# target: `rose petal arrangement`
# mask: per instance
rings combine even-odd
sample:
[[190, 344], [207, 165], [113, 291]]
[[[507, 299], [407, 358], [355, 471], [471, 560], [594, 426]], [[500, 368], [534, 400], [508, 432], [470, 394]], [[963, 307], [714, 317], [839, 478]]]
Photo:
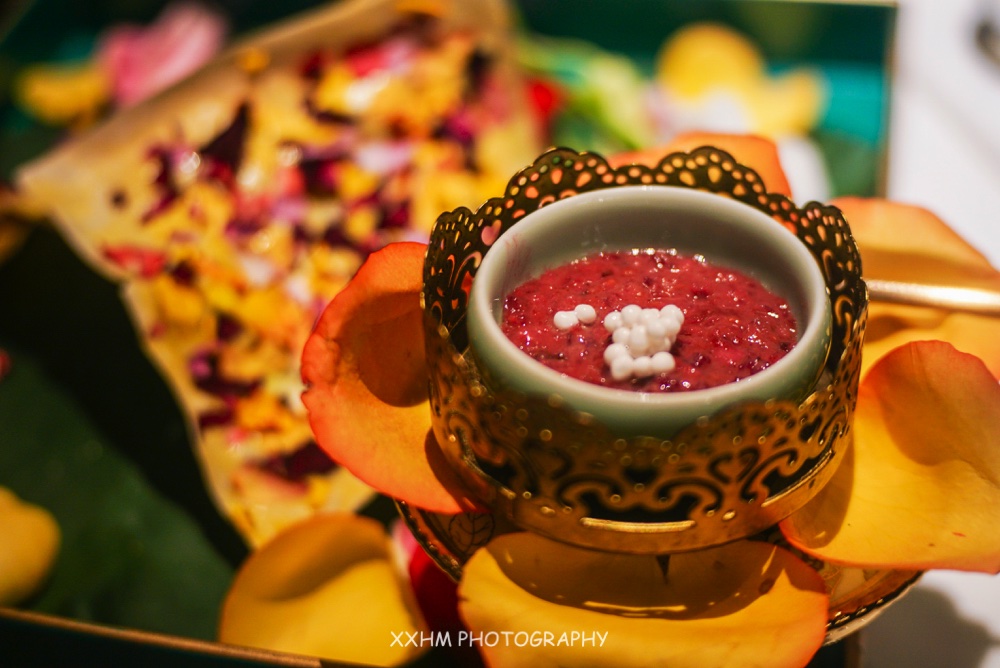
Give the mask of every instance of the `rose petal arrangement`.
[[[524, 531], [490, 529], [491, 517], [445, 462], [431, 431], [420, 297], [425, 247], [413, 242], [390, 246], [372, 256], [321, 317], [303, 352], [303, 375], [309, 387], [304, 397], [317, 440], [336, 460], [377, 489], [413, 507], [469, 525], [470, 536], [484, 522], [491, 538], [460, 567], [457, 594], [461, 626], [474, 638], [503, 631], [527, 639], [533, 631], [597, 630], [608, 634], [601, 648], [564, 644], [481, 643], [477, 647], [489, 665], [644, 665], [652, 655], [668, 657], [672, 665], [805, 665], [836, 629], [835, 593], [817, 570], [823, 563], [835, 566], [843, 579], [875, 568], [913, 575], [924, 569], [939, 568], [997, 573], [1000, 569], [1000, 540], [993, 528], [1000, 517], [1000, 461], [995, 423], [1000, 411], [1000, 367], [987, 335], [999, 326], [984, 317], [872, 303], [851, 446], [830, 480], [810, 502], [779, 524], [781, 538], [772, 541], [742, 540], [664, 559], [581, 550]], [[885, 200], [838, 200], [860, 245], [866, 276], [947, 279], [962, 285], [1000, 286], [1000, 274], [931, 213]], [[724, 148], [743, 164], [752, 166], [773, 191], [786, 184], [772, 144], [762, 139], [719, 135], [684, 136], [676, 145], [613, 159], [612, 164], [653, 163], [674, 150], [705, 144]], [[283, 625], [291, 634], [300, 622], [261, 613], [258, 623]], [[288, 562], [289, 577], [300, 577], [319, 563]], [[332, 606], [316, 610], [335, 629], [340, 613]], [[336, 524], [352, 521], [334, 514], [320, 521]], [[722, 646], [709, 640], [722, 634], [731, 640]], [[900, 247], [886, 242], [903, 237], [909, 241]], [[422, 621], [435, 629], [434, 616]]]

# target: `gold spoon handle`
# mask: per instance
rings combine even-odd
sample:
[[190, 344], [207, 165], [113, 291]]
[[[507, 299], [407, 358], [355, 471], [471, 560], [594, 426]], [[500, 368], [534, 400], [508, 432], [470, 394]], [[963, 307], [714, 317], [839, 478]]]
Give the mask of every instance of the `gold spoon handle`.
[[934, 307], [995, 317], [1000, 317], [1000, 291], [984, 289], [922, 284], [872, 279], [865, 279], [871, 300], [901, 304]]

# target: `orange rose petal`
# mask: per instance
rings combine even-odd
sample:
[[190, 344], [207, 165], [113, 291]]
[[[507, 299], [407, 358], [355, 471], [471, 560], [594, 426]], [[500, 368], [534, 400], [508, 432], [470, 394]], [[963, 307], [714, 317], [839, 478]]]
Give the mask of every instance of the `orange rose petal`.
[[333, 459], [377, 490], [435, 512], [456, 513], [472, 508], [456, 476], [445, 463], [436, 443], [428, 435], [431, 425], [420, 296], [425, 245], [411, 242], [392, 244], [370, 256], [346, 288], [339, 293], [324, 312], [304, 348], [301, 374], [308, 388], [302, 396], [317, 442]]
[[[843, 211], [861, 250], [863, 271], [866, 278], [1000, 290], [1000, 273], [990, 265], [989, 260], [965, 241], [936, 216], [923, 208], [877, 199], [851, 198], [834, 199], [832, 203]], [[929, 308], [887, 304], [871, 302], [865, 342], [864, 373], [876, 361], [892, 350], [910, 341], [930, 339], [949, 341], [962, 351], [974, 354], [984, 361], [995, 377], [1000, 377], [1000, 347], [995, 344], [1000, 335], [1000, 319]]]
[[[465, 566], [459, 589], [459, 609], [473, 637], [483, 633], [480, 648], [491, 666], [647, 666], [652, 662], [673, 667], [723, 665], [803, 666], [824, 642], [828, 600], [823, 583], [817, 572], [786, 551], [766, 543], [743, 541], [707, 550], [671, 556], [666, 574], [656, 557], [605, 553], [578, 549], [525, 533], [503, 535], [475, 554]], [[486, 634], [504, 632], [494, 644]]]
[[609, 159], [609, 163], [615, 167], [627, 164], [639, 164], [654, 165], [663, 157], [671, 152], [680, 151], [687, 152], [702, 146], [713, 146], [728, 152], [740, 163], [750, 167], [760, 176], [769, 192], [782, 194], [791, 197], [791, 188], [780, 162], [777, 147], [773, 141], [759, 136], [711, 133], [692, 131], [679, 134], [667, 144], [656, 148], [618, 154]]
[[808, 504], [780, 525], [791, 543], [829, 562], [870, 567], [912, 569], [945, 568], [1000, 573], [1000, 387], [981, 361], [942, 342], [912, 343], [887, 355], [873, 367], [860, 387], [852, 450], [829, 484]]
[[340, 513], [313, 517], [286, 530], [253, 553], [241, 567], [223, 603], [219, 631], [220, 642], [294, 653], [342, 662], [385, 666], [401, 664], [420, 652], [417, 646], [391, 642], [394, 634], [418, 633], [425, 628], [409, 589], [403, 586], [391, 558], [390, 539], [380, 524], [368, 518]]
[[877, 198], [841, 197], [829, 202], [842, 210], [858, 240], [863, 240], [867, 250], [873, 254], [865, 268], [878, 272], [884, 278], [899, 278], [901, 274], [910, 276], [922, 273], [920, 267], [914, 268], [900, 261], [896, 254], [923, 256], [925, 261], [942, 264], [942, 269], [952, 269], [956, 276], [979, 274], [989, 276], [996, 274], [987, 258], [967, 242], [933, 213], [921, 207]]

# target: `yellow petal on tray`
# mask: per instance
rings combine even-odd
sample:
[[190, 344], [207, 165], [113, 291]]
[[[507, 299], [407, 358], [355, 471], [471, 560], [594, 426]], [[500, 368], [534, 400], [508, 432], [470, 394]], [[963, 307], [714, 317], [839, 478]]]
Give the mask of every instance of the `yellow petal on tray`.
[[110, 96], [110, 83], [104, 70], [95, 62], [67, 64], [43, 64], [30, 66], [20, 73], [15, 83], [15, 94], [20, 105], [27, 111], [44, 122], [58, 125], [74, 123], [82, 127], [96, 120], [103, 106], [108, 103]]
[[[503, 535], [473, 555], [466, 565], [459, 588], [460, 610], [473, 640], [482, 633], [481, 650], [491, 666], [648, 666], [653, 656], [659, 666], [803, 666], [819, 648], [825, 635], [828, 599], [819, 574], [785, 550], [766, 543], [742, 541], [712, 549], [671, 556], [667, 568], [654, 557], [605, 553], [578, 549], [525, 533]], [[491, 644], [489, 633], [510, 632]]]
[[668, 144], [654, 148], [618, 154], [608, 159], [612, 166], [635, 163], [650, 165], [654, 165], [667, 154], [678, 151], [687, 152], [703, 146], [713, 146], [728, 152], [740, 163], [753, 169], [760, 177], [769, 192], [791, 196], [791, 188], [780, 162], [776, 144], [771, 140], [758, 136], [691, 131], [677, 135]]
[[[866, 278], [1000, 290], [1000, 271], [992, 267], [988, 259], [965, 241], [934, 214], [922, 208], [886, 200], [849, 197], [836, 199], [831, 202], [843, 211], [861, 250], [863, 271]], [[863, 362], [863, 372], [885, 354], [909, 341], [931, 339], [949, 341], [962, 351], [974, 354], [982, 359], [995, 377], [1000, 377], [1000, 347], [995, 343], [1000, 336], [1000, 319], [930, 308], [887, 304], [874, 301], [870, 304]]]
[[910, 343], [880, 360], [861, 384], [855, 420], [854, 445], [829, 484], [808, 504], [780, 525], [791, 543], [831, 563], [909, 569], [945, 568], [1000, 573], [1000, 386], [978, 358], [957, 351], [945, 342]]
[[0, 526], [4, 527], [0, 535], [0, 607], [19, 604], [36, 592], [46, 580], [57, 558], [61, 541], [61, 531], [54, 517], [45, 509], [22, 500], [5, 487], [0, 486]]
[[409, 242], [393, 244], [370, 256], [345, 289], [328, 306], [304, 347], [302, 373], [307, 389], [302, 396], [317, 442], [333, 459], [379, 491], [433, 511], [455, 513], [471, 509], [473, 504], [460, 501], [464, 496], [456, 475], [447, 467], [435, 441], [428, 435], [431, 423], [420, 295], [425, 245]]
[[425, 627], [409, 589], [400, 579], [391, 559], [390, 539], [378, 521], [344, 513], [314, 516], [285, 530], [254, 553], [242, 565], [223, 604], [219, 629], [220, 642], [299, 654], [331, 660], [381, 666], [398, 665], [413, 657], [420, 649], [404, 642], [393, 643], [393, 635], [419, 632]]

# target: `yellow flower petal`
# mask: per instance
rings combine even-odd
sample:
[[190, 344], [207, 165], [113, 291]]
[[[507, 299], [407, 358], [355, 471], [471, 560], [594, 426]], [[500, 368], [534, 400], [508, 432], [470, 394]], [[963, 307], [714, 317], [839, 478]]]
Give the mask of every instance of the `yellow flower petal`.
[[909, 344], [887, 355], [872, 368], [859, 391], [853, 446], [831, 481], [810, 503], [780, 525], [792, 544], [826, 561], [862, 566], [912, 569], [947, 568], [1000, 573], [1000, 390], [1000, 386], [980, 360], [940, 341]]
[[81, 127], [95, 120], [110, 97], [110, 85], [104, 72], [97, 62], [66, 64], [40, 64], [31, 66], [21, 72], [15, 83], [15, 94], [22, 108], [44, 122], [56, 125], [75, 123]]
[[57, 558], [61, 541], [60, 529], [54, 517], [45, 509], [22, 500], [5, 487], [0, 486], [0, 525], [3, 529], [0, 539], [0, 606], [17, 605], [39, 590], [47, 578]]
[[301, 654], [339, 661], [382, 666], [397, 665], [413, 657], [420, 649], [410, 644], [392, 642], [393, 634], [417, 633], [425, 628], [407, 586], [401, 582], [390, 557], [390, 540], [380, 524], [370, 519], [347, 514], [318, 515], [289, 528], [252, 554], [240, 569], [223, 604], [219, 633], [220, 642]]
[[[460, 611], [474, 638], [483, 633], [481, 650], [492, 666], [646, 666], [652, 663], [671, 666], [802, 666], [819, 648], [824, 640], [828, 598], [819, 574], [785, 550], [767, 543], [743, 541], [707, 550], [670, 556], [666, 574], [655, 557], [611, 554], [578, 549], [525, 533], [503, 535], [475, 554], [465, 566], [459, 589]], [[490, 632], [500, 634], [498, 642], [491, 644]]]
[[[831, 202], [843, 211], [861, 250], [863, 271], [866, 278], [1000, 290], [1000, 274], [985, 257], [961, 238], [933, 213], [921, 208], [885, 200], [848, 197], [836, 199]], [[864, 352], [863, 373], [888, 352], [910, 341], [930, 339], [950, 341], [958, 349], [981, 357], [995, 377], [1000, 377], [1000, 346], [995, 344], [1000, 335], [1000, 319], [927, 308], [886, 304], [874, 301], [870, 305]]]

